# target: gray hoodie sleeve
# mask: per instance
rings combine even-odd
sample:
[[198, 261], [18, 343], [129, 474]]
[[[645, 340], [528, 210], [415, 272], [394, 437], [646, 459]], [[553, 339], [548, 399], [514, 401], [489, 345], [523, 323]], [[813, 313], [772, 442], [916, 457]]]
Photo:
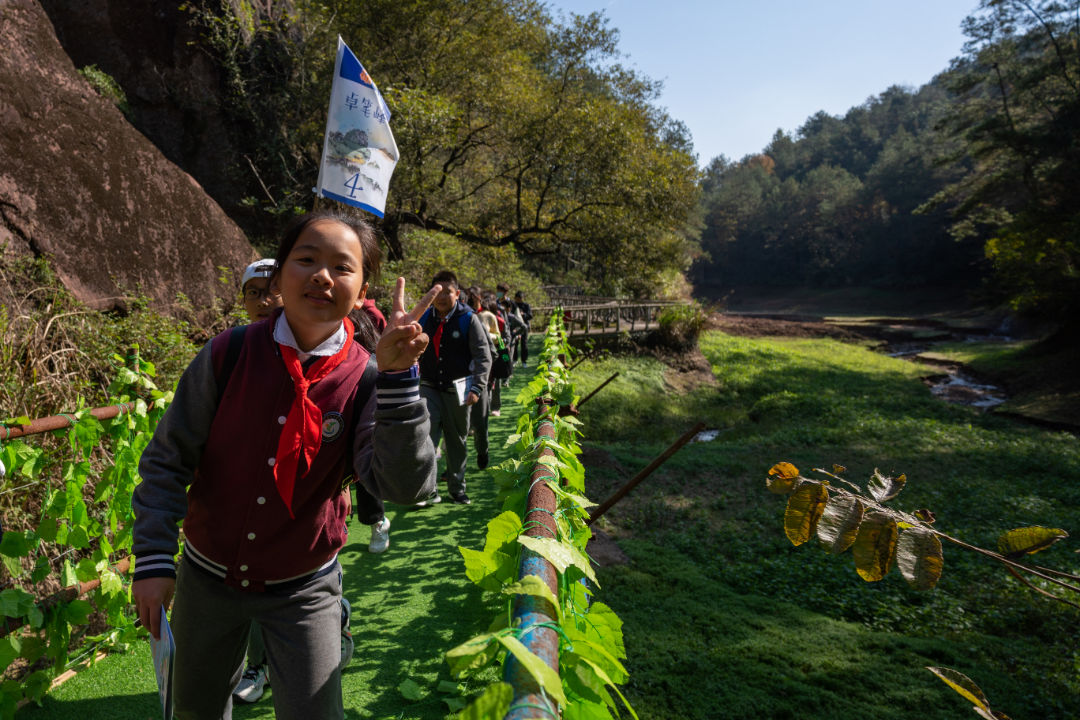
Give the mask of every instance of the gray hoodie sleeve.
[[471, 321], [468, 332], [468, 340], [472, 361], [471, 366], [473, 374], [472, 379], [472, 388], [482, 388], [486, 386], [492, 362], [490, 338], [483, 322], [477, 314], [473, 313], [471, 317]]
[[507, 308], [506, 313], [507, 321], [511, 335], [517, 335], [528, 329], [528, 327], [524, 319], [516, 308]]
[[[376, 392], [372, 392], [360, 416], [370, 420], [359, 422], [353, 444], [354, 456], [354, 469], [358, 480], [373, 496], [401, 504], [413, 504], [431, 494], [436, 486], [436, 467], [435, 452], [431, 441], [429, 418], [426, 404], [418, 395], [418, 377], [410, 383], [397, 381], [380, 372], [376, 380]], [[412, 392], [401, 398], [403, 386], [413, 384]], [[408, 400], [402, 403], [387, 397], [395, 397]]]
[[218, 389], [211, 358], [210, 343], [207, 343], [183, 373], [177, 386], [173, 400], [160, 420], [152, 438], [142, 454], [139, 465], [140, 482], [133, 491], [132, 503], [135, 516], [133, 546], [136, 562], [135, 578], [159, 576], [175, 576], [174, 557], [178, 549], [178, 524], [187, 513], [186, 487], [193, 481], [217, 408]]

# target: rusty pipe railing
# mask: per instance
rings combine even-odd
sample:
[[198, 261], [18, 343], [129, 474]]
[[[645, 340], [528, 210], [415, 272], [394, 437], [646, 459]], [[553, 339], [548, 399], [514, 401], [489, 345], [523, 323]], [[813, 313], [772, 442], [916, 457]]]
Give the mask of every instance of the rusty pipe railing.
[[624, 497], [676, 452], [693, 439], [706, 425], [702, 422], [698, 422], [690, 430], [686, 432], [666, 450], [658, 456], [623, 486], [614, 493], [606, 500], [592, 510], [586, 524], [590, 525], [605, 513], [615, 504]]
[[[59, 603], [68, 603], [85, 595], [98, 588], [101, 583], [101, 578], [96, 578], [64, 588], [36, 603], [37, 608], [43, 611]], [[14, 631], [19, 629], [27, 624], [26, 616], [17, 618], [7, 618], [0, 626], [0, 638], [4, 637]], [[125, 575], [131, 566], [132, 556], [127, 556], [114, 566], [114, 571], [119, 575]]]
[[[557, 611], [547, 599], [519, 593], [516, 597], [513, 614], [514, 621], [521, 629], [520, 640], [531, 652], [539, 657], [558, 674], [559, 666], [559, 637], [557, 632], [548, 625], [557, 619]], [[529, 718], [559, 718], [558, 709], [550, 697], [544, 695], [535, 680], [514, 656], [510, 654], [505, 665], [504, 678], [513, 687], [514, 695], [509, 712], [504, 716], [504, 720], [525, 720]], [[555, 494], [543, 480], [553, 472], [549, 466], [537, 462], [533, 469], [525, 519], [528, 526], [524, 534], [531, 537], [557, 537], [557, 529], [554, 517], [556, 506]], [[531, 575], [538, 576], [558, 597], [558, 572], [546, 559], [529, 549], [523, 547], [518, 579]], [[536, 435], [552, 439], [556, 438], [554, 422], [548, 417], [539, 421]], [[544, 447], [539, 457], [554, 457], [554, 451]], [[548, 405], [540, 404], [540, 416], [544, 416], [551, 410]]]
[[[71, 415], [61, 414], [43, 418], [35, 419], [26, 425], [12, 426], [0, 425], [0, 442], [21, 437], [62, 429], [75, 424]], [[114, 418], [125, 412], [131, 412], [134, 408], [134, 403], [122, 403], [115, 405], [91, 409], [90, 414], [98, 420], [105, 420]]]
[[[0, 442], [16, 438], [58, 430], [74, 425], [73, 417], [69, 414], [59, 414], [34, 420], [26, 425], [11, 426], [0, 424]], [[114, 418], [125, 412], [134, 411], [135, 403], [119, 403], [119, 404], [91, 409], [90, 414], [98, 420], [105, 420]], [[127, 360], [131, 369], [138, 372], [139, 368], [139, 352], [137, 344], [128, 349]]]

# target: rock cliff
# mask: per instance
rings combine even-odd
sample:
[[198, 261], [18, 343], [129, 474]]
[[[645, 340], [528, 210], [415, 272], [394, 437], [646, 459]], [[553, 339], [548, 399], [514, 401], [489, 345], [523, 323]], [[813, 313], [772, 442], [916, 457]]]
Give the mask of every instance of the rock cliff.
[[187, 294], [197, 309], [209, 307], [215, 297], [232, 298], [238, 288], [220, 283], [218, 267], [238, 269], [254, 258], [254, 250], [243, 234], [195, 180], [169, 160], [145, 136], [133, 128], [112, 103], [98, 96], [78, 71], [58, 41], [52, 24], [37, 0], [0, 0], [0, 101], [0, 243], [12, 250], [51, 255], [58, 276], [77, 297], [95, 307], [123, 306], [123, 298], [138, 291], [165, 307], [180, 293]]
[[137, 0], [39, 0], [54, 27], [60, 44], [78, 69], [92, 64], [116, 80], [127, 95], [130, 122], [158, 147], [167, 158], [194, 176], [210, 195], [232, 213], [243, 194], [243, 183], [250, 180], [249, 169], [235, 165], [238, 155], [229, 138], [234, 131], [222, 110], [222, 80], [216, 66], [200, 47], [199, 38], [189, 22], [191, 16], [180, 8], [180, 1], [152, 2]]

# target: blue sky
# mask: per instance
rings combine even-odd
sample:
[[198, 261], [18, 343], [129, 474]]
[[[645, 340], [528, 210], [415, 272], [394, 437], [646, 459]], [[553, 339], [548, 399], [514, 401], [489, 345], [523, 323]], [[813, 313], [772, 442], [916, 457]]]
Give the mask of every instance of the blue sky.
[[620, 33], [619, 49], [630, 57], [623, 61], [648, 77], [664, 81], [665, 91], [657, 103], [690, 128], [701, 166], [721, 153], [735, 160], [765, 147], [778, 127], [793, 133], [809, 116], [821, 110], [837, 116], [893, 85], [916, 87], [924, 84], [962, 53], [961, 21], [977, 7], [978, 0], [627, 0], [551, 0], [548, 9], [584, 14], [602, 10]]

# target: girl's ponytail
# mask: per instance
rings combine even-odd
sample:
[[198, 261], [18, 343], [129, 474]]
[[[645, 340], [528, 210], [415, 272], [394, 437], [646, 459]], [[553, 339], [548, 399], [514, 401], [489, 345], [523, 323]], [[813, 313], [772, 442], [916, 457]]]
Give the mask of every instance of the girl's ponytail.
[[374, 353], [379, 337], [379, 333], [371, 317], [368, 312], [362, 309], [354, 309], [349, 314], [349, 318], [353, 322], [355, 330], [354, 339], [370, 353]]

